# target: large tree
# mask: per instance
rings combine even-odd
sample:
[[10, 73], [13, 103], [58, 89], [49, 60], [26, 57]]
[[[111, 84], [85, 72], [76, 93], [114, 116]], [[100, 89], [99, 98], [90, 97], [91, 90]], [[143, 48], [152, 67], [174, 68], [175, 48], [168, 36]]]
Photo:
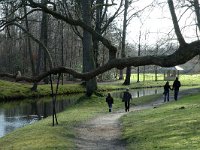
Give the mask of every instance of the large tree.
[[[156, 65], [165, 67], [169, 67], [177, 65], [186, 63], [187, 61], [200, 54], [200, 41], [198, 40], [188, 43], [186, 42], [182, 33], [180, 29], [177, 17], [175, 10], [174, 4], [172, 0], [167, 0], [174, 27], [174, 29], [177, 39], [179, 46], [175, 52], [169, 55], [147, 56], [142, 56], [126, 58], [118, 59], [116, 57], [117, 48], [108, 40], [101, 35], [96, 32], [91, 26], [86, 24], [83, 20], [79, 19], [73, 19], [69, 16], [60, 14], [60, 13], [45, 6], [32, 0], [28, 0], [29, 4], [32, 8], [36, 8], [49, 14], [50, 15], [71, 25], [80, 27], [85, 31], [90, 32], [91, 36], [99, 40], [105, 46], [106, 46], [109, 51], [109, 61], [102, 66], [84, 73], [80, 73], [70, 68], [60, 67], [51, 69], [51, 70], [44, 73], [36, 77], [31, 78], [23, 77], [19, 78], [19, 80], [24, 80], [32, 82], [34, 81], [37, 82], [39, 81], [50, 74], [55, 73], [68, 73], [72, 75], [76, 78], [81, 78], [85, 80], [87, 80], [91, 79], [100, 74], [113, 68], [116, 68], [121, 69], [125, 67], [133, 66], [138, 67], [136, 66], [152, 65]], [[196, 19], [197, 23], [199, 24], [199, 19]], [[196, 18], [198, 18], [199, 13], [197, 13]], [[6, 74], [0, 74], [3, 76]], [[12, 75], [6, 75], [12, 77]]]
[[[82, 41], [83, 45], [83, 73], [88, 72], [94, 69], [95, 68], [94, 59], [94, 55], [92, 49], [92, 36], [90, 32], [89, 32], [85, 29], [83, 29], [83, 37]], [[81, 1], [82, 11], [83, 22], [89, 26], [90, 27], [92, 26], [91, 9], [91, 0], [87, 0], [85, 1]], [[89, 96], [96, 90], [97, 86], [96, 78], [94, 77], [86, 82], [86, 90], [87, 90], [86, 94]]]
[[[40, 31], [40, 40], [45, 46], [46, 47], [47, 47], [48, 37], [48, 20], [47, 15], [44, 11], [42, 14], [41, 28]], [[36, 75], [38, 75], [39, 74], [41, 69], [40, 69], [42, 65], [43, 64], [43, 71], [46, 72], [47, 70], [47, 60], [46, 62], [47, 57], [45, 53], [41, 53], [43, 52], [43, 48], [40, 44], [38, 51], [38, 58], [36, 68]], [[34, 83], [33, 87], [32, 88], [32, 89], [34, 92], [37, 88], [37, 83]], [[47, 6], [48, 1], [47, 0], [43, 0], [42, 3], [45, 6]], [[48, 83], [47, 78], [45, 78], [46, 81], [44, 82]], [[43, 63], [42, 62], [43, 59]]]

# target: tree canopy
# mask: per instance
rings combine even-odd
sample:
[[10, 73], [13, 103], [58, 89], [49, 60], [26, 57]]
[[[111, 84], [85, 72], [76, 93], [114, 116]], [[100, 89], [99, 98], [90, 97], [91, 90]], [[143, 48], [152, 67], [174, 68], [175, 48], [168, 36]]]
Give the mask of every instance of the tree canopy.
[[[55, 19], [63, 21], [67, 24], [71, 25], [71, 26], [80, 28], [87, 31], [91, 34], [93, 39], [97, 39], [99, 41], [108, 49], [109, 53], [109, 61], [106, 63], [90, 71], [83, 73], [78, 72], [71, 68], [65, 67], [63, 66], [54, 68], [50, 68], [50, 70], [40, 74], [41, 75], [30, 77], [18, 77], [17, 80], [19, 81], [23, 80], [29, 82], [39, 82], [44, 78], [51, 74], [63, 73], [67, 73], [75, 77], [75, 78], [79, 78], [84, 80], [88, 80], [113, 68], [122, 69], [126, 67], [133, 66], [156, 65], [164, 67], [169, 67], [185, 63], [200, 53], [200, 41], [196, 40], [189, 43], [186, 42], [179, 25], [179, 20], [176, 14], [176, 8], [173, 0], [167, 0], [166, 6], [168, 4], [170, 15], [171, 13], [171, 19], [173, 23], [174, 28], [174, 32], [177, 38], [179, 45], [175, 52], [169, 55], [158, 55], [140, 56], [125, 58], [117, 58], [116, 56], [118, 49], [114, 44], [102, 35], [97, 32], [93, 27], [89, 26], [84, 22], [80, 16], [75, 18], [71, 16], [67, 12], [62, 12], [57, 10], [57, 4], [53, 2], [49, 1], [49, 5], [53, 6], [51, 8], [47, 5], [43, 5], [43, 3], [40, 3], [33, 0], [24, 1], [19, 4], [32, 8], [29, 12], [20, 18], [16, 17], [8, 21], [6, 20], [1, 20], [1, 27], [4, 28], [10, 25], [17, 25], [16, 23], [23, 19], [26, 16], [28, 16], [35, 12], [41, 11], [46, 13]], [[192, 9], [194, 11], [195, 17], [194, 21], [200, 30], [200, 20], [199, 18], [200, 14], [199, 8], [199, 4], [198, 0], [193, 0], [191, 1], [184, 1], [183, 4], [186, 7], [189, 2], [188, 9]], [[5, 73], [1, 73], [0, 76], [15, 77], [14, 75]], [[109, 8], [113, 6], [113, 4], [109, 4]], [[42, 45], [41, 41], [37, 42]], [[76, 5], [79, 5], [78, 1]], [[51, 59], [50, 55], [48, 59]]]

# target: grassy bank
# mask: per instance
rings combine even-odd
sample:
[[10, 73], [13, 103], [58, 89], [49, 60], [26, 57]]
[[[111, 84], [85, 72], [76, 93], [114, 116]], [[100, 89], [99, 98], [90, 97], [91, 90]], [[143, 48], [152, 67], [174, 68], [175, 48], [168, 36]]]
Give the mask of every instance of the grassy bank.
[[[21, 83], [11, 82], [0, 80], [0, 101], [4, 100], [21, 99], [31, 97], [40, 97], [50, 95], [51, 91], [49, 90], [51, 89], [49, 84], [47, 85], [40, 85], [38, 86], [38, 90], [37, 92], [33, 92], [30, 90], [32, 86], [31, 84], [27, 84]], [[136, 75], [132, 73], [131, 81], [131, 85], [128, 86], [128, 87], [133, 89], [137, 88], [150, 87], [160, 87], [164, 85], [166, 81], [162, 81], [161, 78], [162, 80], [163, 75], [159, 75], [159, 81], [152, 81], [154, 76], [152, 75], [154, 74], [147, 74], [146, 81], [136, 82]], [[83, 93], [85, 92], [85, 88], [78, 83], [74, 83], [72, 84], [68, 84], [60, 85], [59, 87], [58, 94], [68, 94], [79, 93]], [[123, 81], [119, 81], [110, 82], [102, 83], [98, 83], [98, 92], [104, 91], [119, 90], [125, 89], [127, 86], [126, 86], [122, 85]], [[180, 75], [180, 80], [183, 86], [190, 86], [199, 85], [200, 83], [200, 75]], [[170, 85], [172, 85], [173, 81], [170, 81]]]
[[[21, 99], [31, 97], [39, 97], [46, 96], [50, 95], [51, 91], [49, 90], [51, 89], [50, 84], [44, 85], [39, 85], [38, 88], [37, 92], [34, 92], [30, 90], [32, 86], [31, 84], [27, 84], [21, 83], [12, 82], [0, 80], [0, 100], [4, 100]], [[61, 86], [59, 88], [59, 94], [68, 94], [79, 93], [83, 93], [85, 90], [85, 88], [79, 84], [68, 84]], [[53, 86], [56, 87], [56, 85]]]
[[199, 131], [200, 125], [200, 115], [199, 113], [200, 103], [199, 99], [200, 95], [194, 95], [192, 96], [188, 96], [176, 102], [171, 102], [165, 105], [159, 107], [155, 109], [144, 110], [136, 112], [130, 113], [122, 118], [123, 124], [123, 137], [127, 142], [129, 150], [138, 149], [142, 150], [169, 149], [199, 149], [200, 145], [200, 129]]
[[[198, 100], [199, 95], [195, 96], [187, 97], [176, 102], [172, 102], [154, 109], [138, 111], [137, 112], [129, 113], [123, 119], [123, 137], [127, 142], [129, 149], [192, 149], [196, 149], [200, 146], [199, 142], [200, 138], [198, 129], [199, 127], [199, 111], [200, 103]], [[105, 102], [105, 97], [100, 97], [92, 96], [91, 98], [83, 97], [79, 99], [77, 104], [68, 108], [63, 112], [58, 114], [59, 125], [52, 127], [52, 118], [50, 117], [35, 123], [16, 130], [12, 132], [0, 139], [0, 150], [8, 150], [12, 149], [19, 150], [23, 149], [27, 150], [38, 149], [47, 150], [56, 149], [60, 150], [67, 149], [74, 149], [75, 147], [73, 140], [76, 134], [74, 128], [82, 122], [91, 118], [108, 112], [108, 108]], [[151, 102], [158, 99], [161, 95], [153, 95], [136, 98], [132, 101], [132, 106]], [[115, 99], [114, 101], [113, 112], [124, 107], [120, 99]]]
[[[82, 122], [96, 116], [104, 113], [108, 113], [108, 107], [105, 101], [105, 97], [101, 97], [92, 96], [91, 98], [83, 97], [80, 98], [78, 103], [74, 106], [72, 106], [63, 112], [58, 114], [59, 125], [52, 127], [52, 118], [50, 117], [35, 123], [16, 130], [8, 134], [4, 137], [0, 138], [0, 150], [11, 150], [9, 149], [19, 150], [23, 149], [25, 150], [40, 149], [44, 150], [55, 149], [61, 150], [66, 149], [74, 149], [75, 146], [72, 140], [75, 136], [74, 127], [78, 125]], [[157, 99], [161, 95], [153, 95], [139, 98], [134, 100], [134, 105], [138, 105], [144, 103]], [[114, 102], [113, 111], [124, 108], [124, 104], [121, 101], [121, 99], [115, 99]]]
[[66, 149], [70, 149], [74, 148], [74, 143], [73, 145], [72, 139], [74, 138], [75, 134], [73, 131], [73, 127], [79, 124], [80, 122], [90, 118], [99, 113], [104, 112], [107, 107], [106, 106], [104, 98], [99, 98], [95, 97], [87, 98], [83, 97], [78, 101], [81, 101], [77, 104], [69, 108], [65, 111], [61, 113], [58, 114], [58, 117], [59, 125], [52, 127], [52, 118], [50, 117], [46, 119], [40, 121], [31, 125], [26, 126], [22, 128], [18, 129], [11, 133], [0, 139], [0, 149], [4, 150], [15, 149], [15, 150], [20, 149], [18, 150], [25, 149], [29, 150], [36, 149], [40, 149], [44, 150], [49, 149], [57, 149], [61, 150]]

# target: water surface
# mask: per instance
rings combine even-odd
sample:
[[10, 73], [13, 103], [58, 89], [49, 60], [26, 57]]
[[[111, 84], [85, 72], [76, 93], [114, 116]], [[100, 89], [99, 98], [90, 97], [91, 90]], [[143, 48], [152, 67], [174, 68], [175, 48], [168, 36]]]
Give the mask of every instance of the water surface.
[[[11, 102], [3, 103], [0, 104], [0, 137], [1, 137], [12, 131], [16, 129], [32, 123], [46, 117], [50, 116], [52, 113], [52, 102], [51, 97], [44, 97], [46, 98], [36, 99], [28, 99], [20, 101]], [[56, 105], [56, 112], [60, 112], [67, 108], [69, 106], [74, 104], [81, 95], [79, 96], [75, 95], [71, 95], [69, 96], [59, 96]], [[144, 89], [136, 89], [130, 90], [131, 93], [133, 97], [140, 97], [142, 96], [155, 94], [163, 92], [163, 88], [148, 88]], [[114, 91], [116, 92], [112, 92], [112, 96], [115, 97], [121, 98], [123, 94], [123, 91]]]
[[[22, 127], [28, 124], [30, 124], [43, 118], [45, 118], [51, 115], [52, 113], [52, 101], [51, 97], [44, 97], [46, 98], [36, 99], [28, 99], [20, 101], [11, 102], [3, 103], [0, 104], [0, 137], [1, 137], [17, 128]], [[60, 112], [67, 108], [69, 106], [74, 104], [77, 100], [77, 96], [59, 96], [56, 103], [56, 112]]]

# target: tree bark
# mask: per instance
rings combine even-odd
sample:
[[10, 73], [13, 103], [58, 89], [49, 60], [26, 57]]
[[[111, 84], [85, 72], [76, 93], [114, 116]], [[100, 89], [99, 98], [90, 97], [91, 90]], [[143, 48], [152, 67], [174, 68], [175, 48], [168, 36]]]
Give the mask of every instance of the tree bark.
[[158, 79], [157, 75], [158, 73], [157, 66], [153, 66], [155, 67], [155, 81], [159, 80]]
[[200, 14], [199, 1], [198, 0], [194, 0], [194, 4], [195, 12], [197, 20], [197, 25], [199, 29], [200, 32]]
[[[101, 35], [101, 23], [102, 23], [101, 21], [103, 6], [104, 1], [102, 0], [97, 0], [96, 3], [96, 4], [98, 7], [96, 9], [95, 27], [95, 31], [99, 34]], [[99, 40], [94, 38], [93, 39], [93, 45], [94, 55], [95, 67], [98, 68], [100, 66], [98, 61], [99, 53]]]
[[[128, 0], [125, 0], [124, 9], [124, 15], [123, 24], [122, 39], [122, 45], [121, 54], [121, 58], [125, 58], [126, 56], [125, 52], [125, 48], [126, 42], [125, 44], [126, 40], [126, 34], [127, 22], [127, 18], [128, 4]], [[119, 79], [122, 80], [123, 78], [123, 70], [124, 69], [120, 70], [120, 74]], [[127, 75], [126, 76], [127, 78]], [[125, 85], [125, 82], [124, 83]]]
[[186, 43], [182, 35], [178, 22], [177, 17], [175, 11], [173, 0], [168, 0], [168, 4], [170, 11], [174, 27], [176, 35], [180, 45], [183, 46], [186, 44]]
[[[48, 27], [47, 22], [47, 14], [44, 12], [42, 12], [42, 19], [41, 23], [40, 36], [40, 40], [45, 46], [46, 48], [47, 46], [47, 25]], [[46, 66], [46, 53], [42, 53], [42, 49], [44, 48], [40, 45], [39, 46], [38, 53], [38, 57], [36, 69], [36, 75], [39, 75], [41, 69], [42, 61], [42, 59], [44, 63], [42, 64], [44, 64], [43, 67], [44, 72], [46, 72], [47, 71]], [[37, 84], [36, 81], [31, 89], [32, 91], [36, 91], [37, 89]], [[47, 5], [47, 0], [44, 0], [43, 3], [43, 5]], [[45, 83], [48, 83], [47, 78], [45, 78], [43, 79]], [[43, 60], [42, 58], [43, 55]]]
[[[126, 57], [125, 54], [126, 56], [125, 52], [126, 42], [126, 38], [127, 24], [127, 15], [129, 4], [128, 6], [129, 1], [127, 0], [125, 0], [124, 11], [124, 15], [123, 28], [122, 43], [122, 51], [123, 55], [122, 56]], [[127, 67], [126, 70], [126, 75], [125, 80], [123, 84], [126, 85], [130, 85], [131, 68], [132, 67]]]
[[[140, 29], [139, 39], [138, 52], [138, 57], [140, 57], [141, 49], [141, 31]], [[137, 70], [137, 82], [140, 82], [140, 67], [138, 65]]]
[[131, 66], [127, 67], [126, 72], [126, 77], [124, 82], [123, 85], [130, 85], [130, 81], [131, 73], [131, 67], [129, 67]]
[[[35, 63], [33, 57], [32, 49], [31, 45], [31, 41], [30, 37], [27, 37], [27, 45], [29, 53], [29, 55], [31, 63], [32, 76], [35, 76]], [[25, 23], [27, 32], [29, 32], [29, 28], [28, 19], [26, 15], [25, 18]], [[27, 14], [27, 9], [25, 5], [24, 8], [24, 14]]]
[[[94, 69], [95, 69], [95, 67], [92, 48], [92, 36], [88, 31], [84, 29], [83, 32], [83, 37], [82, 41], [83, 47], [83, 73], [88, 72]], [[87, 1], [81, 1], [82, 7], [82, 13], [83, 21], [89, 25], [87, 26], [91, 26], [91, 7], [91, 1], [89, 0], [85, 0]], [[97, 89], [97, 84], [96, 79], [94, 76], [93, 78], [87, 81], [86, 84], [86, 94], [87, 96], [91, 96], [93, 92]]]

